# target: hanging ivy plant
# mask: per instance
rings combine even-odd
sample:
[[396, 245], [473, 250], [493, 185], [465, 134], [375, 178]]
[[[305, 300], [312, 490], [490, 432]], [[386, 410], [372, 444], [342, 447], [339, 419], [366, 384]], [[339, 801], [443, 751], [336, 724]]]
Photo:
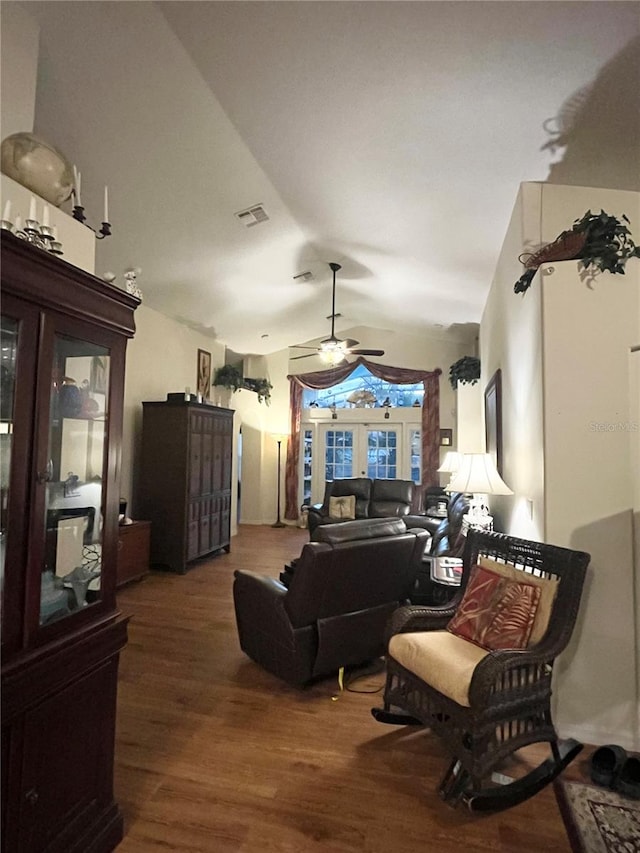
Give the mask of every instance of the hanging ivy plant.
[[216, 369], [213, 380], [213, 385], [227, 388], [233, 392], [245, 389], [257, 393], [259, 403], [265, 402], [266, 406], [270, 404], [270, 393], [273, 387], [271, 383], [265, 378], [243, 378], [240, 368], [230, 365], [225, 365]]
[[629, 219], [623, 214], [621, 220], [601, 210], [600, 214], [595, 214], [588, 210], [581, 218], [575, 221], [571, 230], [562, 232], [555, 241], [534, 254], [521, 255], [520, 260], [527, 269], [514, 286], [514, 293], [522, 293], [528, 289], [539, 266], [544, 262], [579, 259], [581, 269], [592, 267], [615, 274], [624, 274], [627, 260], [632, 257], [640, 257], [640, 247], [636, 245], [627, 226]]
[[479, 358], [470, 356], [464, 356], [450, 366], [449, 373], [449, 380], [452, 388], [455, 390], [459, 383], [472, 385], [479, 381], [481, 371]]
[[271, 383], [265, 378], [255, 378], [257, 379], [245, 378], [242, 388], [253, 391], [258, 395], [258, 400], [260, 403], [264, 401], [266, 405], [270, 405], [270, 393], [273, 387]]
[[226, 364], [216, 369], [214, 373], [213, 385], [227, 388], [235, 392], [243, 387], [243, 382], [242, 371], [237, 367], [230, 364]]

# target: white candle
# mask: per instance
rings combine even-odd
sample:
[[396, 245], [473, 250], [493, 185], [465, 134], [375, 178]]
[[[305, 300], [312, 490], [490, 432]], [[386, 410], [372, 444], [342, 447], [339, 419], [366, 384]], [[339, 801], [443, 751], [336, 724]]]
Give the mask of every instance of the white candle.
[[2, 219], [6, 221], [10, 221], [11, 209], [11, 201], [7, 200], [4, 207], [4, 210]]
[[50, 223], [49, 212], [49, 206], [45, 203], [43, 207], [43, 216], [42, 225], [45, 227], [49, 227]]
[[80, 193], [80, 189], [81, 177], [74, 163], [73, 165], [74, 187], [75, 206], [81, 206]]
[[78, 206], [81, 206], [82, 202], [81, 201], [81, 173], [82, 172], [78, 171], [77, 176], [77, 198], [76, 202]]
[[109, 223], [108, 199], [108, 188], [105, 184], [104, 191], [104, 213], [103, 222]]
[[36, 199], [32, 194], [30, 198], [29, 213], [29, 220], [36, 221]]

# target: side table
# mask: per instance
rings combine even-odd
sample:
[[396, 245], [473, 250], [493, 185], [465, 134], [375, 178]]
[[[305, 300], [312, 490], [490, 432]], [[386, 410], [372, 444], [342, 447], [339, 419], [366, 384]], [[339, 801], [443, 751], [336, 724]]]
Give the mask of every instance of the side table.
[[132, 521], [128, 523], [120, 524], [118, 530], [118, 547], [116, 581], [116, 588], [124, 584], [141, 578], [150, 571], [150, 547], [151, 521]]

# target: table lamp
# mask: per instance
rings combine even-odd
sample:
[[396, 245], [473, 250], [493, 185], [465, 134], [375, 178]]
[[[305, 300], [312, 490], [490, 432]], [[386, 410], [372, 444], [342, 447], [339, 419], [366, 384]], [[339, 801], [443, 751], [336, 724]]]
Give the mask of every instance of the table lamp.
[[489, 515], [487, 495], [510, 495], [514, 493], [502, 479], [497, 470], [492, 456], [486, 453], [464, 453], [461, 460], [460, 466], [445, 489], [451, 492], [460, 492], [473, 495], [468, 513], [470, 521], [479, 520]]
[[[450, 483], [461, 464], [462, 454], [456, 451], [447, 451], [444, 459], [440, 467], [437, 469], [438, 473], [450, 473]], [[445, 486], [445, 490], [449, 490], [449, 486]]]

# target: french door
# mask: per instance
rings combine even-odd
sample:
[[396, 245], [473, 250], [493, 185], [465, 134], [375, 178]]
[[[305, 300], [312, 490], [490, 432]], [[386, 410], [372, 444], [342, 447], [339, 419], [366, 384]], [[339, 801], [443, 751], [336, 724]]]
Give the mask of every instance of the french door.
[[335, 425], [324, 424], [320, 425], [318, 455], [324, 464], [324, 480], [329, 480], [356, 477], [367, 477], [381, 479], [390, 479], [401, 478], [402, 460], [402, 425], [378, 426], [356, 424], [352, 425]]

